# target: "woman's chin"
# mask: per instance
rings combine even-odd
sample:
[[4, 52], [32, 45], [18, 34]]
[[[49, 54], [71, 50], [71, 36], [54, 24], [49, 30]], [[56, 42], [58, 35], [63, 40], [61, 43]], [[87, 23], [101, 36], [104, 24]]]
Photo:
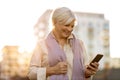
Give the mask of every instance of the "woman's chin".
[[71, 35], [64, 35], [65, 38], [67, 38]]

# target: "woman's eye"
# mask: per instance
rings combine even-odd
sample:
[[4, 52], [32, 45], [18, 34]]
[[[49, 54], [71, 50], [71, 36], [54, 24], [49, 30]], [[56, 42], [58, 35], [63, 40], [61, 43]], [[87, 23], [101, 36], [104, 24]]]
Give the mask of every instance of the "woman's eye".
[[72, 29], [74, 26], [73, 24]]
[[69, 24], [64, 26], [68, 27], [71, 26], [73, 29], [74, 25], [69, 25]]
[[64, 26], [68, 26], [70, 25], [66, 25]]

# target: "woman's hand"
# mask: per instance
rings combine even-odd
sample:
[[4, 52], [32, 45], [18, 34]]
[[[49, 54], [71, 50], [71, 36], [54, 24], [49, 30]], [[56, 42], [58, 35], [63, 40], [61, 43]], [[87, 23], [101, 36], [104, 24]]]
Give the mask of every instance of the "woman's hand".
[[53, 75], [66, 74], [67, 72], [67, 62], [60, 62], [55, 65], [56, 66], [51, 67], [47, 67], [46, 72], [47, 76]]
[[56, 66], [55, 64], [54, 71], [55, 69], [55, 74], [63, 74], [67, 73], [67, 62], [59, 62]]
[[92, 65], [87, 65], [87, 67], [85, 71], [85, 77], [87, 78], [91, 76], [92, 75], [93, 75], [98, 71], [99, 63], [95, 62], [93, 63], [90, 64]]

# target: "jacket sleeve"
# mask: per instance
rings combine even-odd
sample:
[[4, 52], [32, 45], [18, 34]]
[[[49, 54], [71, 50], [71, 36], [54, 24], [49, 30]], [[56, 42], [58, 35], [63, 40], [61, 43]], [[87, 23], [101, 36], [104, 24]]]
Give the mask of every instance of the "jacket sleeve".
[[45, 64], [46, 66], [46, 60], [45, 59], [47, 55], [43, 55], [44, 53], [41, 47], [40, 47], [41, 45], [44, 49], [44, 47], [43, 43], [38, 43], [36, 47], [35, 48], [35, 49], [31, 58], [30, 64], [28, 72], [28, 78], [31, 80], [37, 80], [38, 77], [39, 79], [40, 80], [46, 80], [46, 69]]

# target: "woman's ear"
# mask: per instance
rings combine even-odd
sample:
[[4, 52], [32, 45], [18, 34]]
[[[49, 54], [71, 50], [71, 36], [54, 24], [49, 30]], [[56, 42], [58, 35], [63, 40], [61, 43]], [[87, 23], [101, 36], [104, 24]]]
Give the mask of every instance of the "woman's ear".
[[58, 21], [55, 20], [53, 23], [54, 26], [58, 26]]

